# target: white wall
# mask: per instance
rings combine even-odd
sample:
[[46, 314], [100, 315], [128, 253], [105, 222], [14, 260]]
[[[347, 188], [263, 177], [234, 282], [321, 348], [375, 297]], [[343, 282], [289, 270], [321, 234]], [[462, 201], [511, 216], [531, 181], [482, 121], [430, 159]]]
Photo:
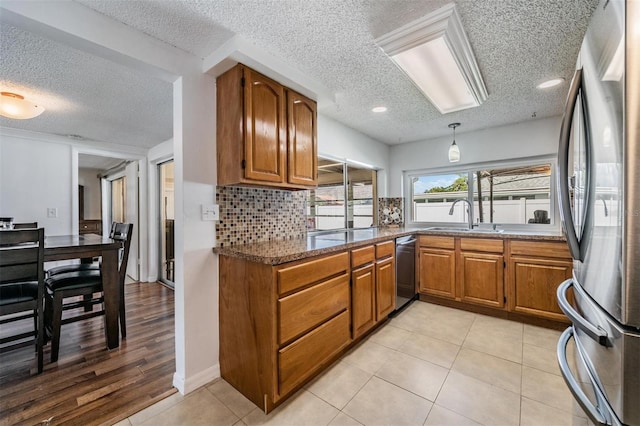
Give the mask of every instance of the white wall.
[[[39, 226], [44, 227], [46, 236], [71, 234], [73, 226], [72, 201], [72, 149], [70, 145], [61, 144], [7, 134], [4, 130], [0, 138], [0, 216], [14, 217], [15, 222], [26, 222], [37, 221]], [[57, 218], [47, 218], [47, 208], [57, 208]]]
[[[490, 128], [479, 131], [467, 133], [456, 131], [456, 143], [459, 147], [461, 154], [461, 160], [456, 165], [531, 157], [543, 155], [555, 155], [557, 151], [561, 117], [552, 117], [505, 126]], [[402, 188], [403, 171], [439, 168], [449, 165], [448, 158], [448, 149], [452, 142], [452, 135], [423, 141], [391, 146], [390, 151], [389, 197], [403, 197]]]
[[84, 219], [88, 220], [91, 219], [101, 219], [101, 183], [98, 174], [102, 172], [101, 170], [88, 168], [80, 168], [78, 171], [78, 184], [84, 186]]
[[388, 192], [389, 154], [389, 146], [360, 133], [326, 116], [318, 114], [318, 155], [328, 155], [335, 158], [353, 160], [373, 166], [379, 169], [378, 176], [378, 197], [386, 197]]

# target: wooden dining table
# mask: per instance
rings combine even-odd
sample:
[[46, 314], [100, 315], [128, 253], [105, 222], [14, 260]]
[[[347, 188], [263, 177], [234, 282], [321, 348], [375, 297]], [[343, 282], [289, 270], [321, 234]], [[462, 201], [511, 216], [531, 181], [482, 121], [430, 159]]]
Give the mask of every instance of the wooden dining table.
[[101, 268], [103, 287], [105, 319], [105, 334], [108, 349], [113, 349], [119, 347], [119, 325], [120, 287], [118, 269], [118, 252], [121, 247], [121, 243], [108, 237], [94, 234], [84, 234], [82, 235], [72, 235], [50, 236], [45, 237], [44, 248], [44, 262], [53, 261], [101, 257]]

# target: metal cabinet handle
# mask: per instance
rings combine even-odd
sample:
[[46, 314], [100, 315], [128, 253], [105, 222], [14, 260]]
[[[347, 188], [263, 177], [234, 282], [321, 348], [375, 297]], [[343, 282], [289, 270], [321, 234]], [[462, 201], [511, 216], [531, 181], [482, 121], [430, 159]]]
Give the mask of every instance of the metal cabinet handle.
[[[578, 403], [594, 423], [601, 425], [609, 425], [609, 424], [604, 416], [597, 407], [593, 405], [587, 397], [574, 377], [569, 367], [567, 360], [567, 354], [566, 347], [570, 338], [574, 337], [574, 332], [573, 327], [568, 327], [562, 334], [557, 345], [557, 357], [561, 373], [569, 389]], [[596, 385], [593, 390], [597, 389]]]
[[576, 327], [583, 331], [590, 337], [601, 345], [607, 346], [608, 342], [608, 336], [605, 330], [592, 324], [577, 312], [569, 302], [566, 295], [569, 288], [573, 287], [575, 291], [582, 292], [574, 284], [573, 279], [568, 279], [559, 285], [557, 292], [557, 299], [560, 308]]
[[571, 127], [576, 104], [582, 81], [582, 69], [577, 69], [574, 74], [569, 91], [562, 120], [559, 144], [557, 169], [558, 173], [558, 180], [557, 178], [559, 208], [562, 225], [566, 235], [569, 248], [573, 258], [579, 260], [584, 260], [581, 254], [580, 247], [573, 221], [570, 205], [570, 196], [568, 188], [569, 178], [568, 171], [570, 140]]

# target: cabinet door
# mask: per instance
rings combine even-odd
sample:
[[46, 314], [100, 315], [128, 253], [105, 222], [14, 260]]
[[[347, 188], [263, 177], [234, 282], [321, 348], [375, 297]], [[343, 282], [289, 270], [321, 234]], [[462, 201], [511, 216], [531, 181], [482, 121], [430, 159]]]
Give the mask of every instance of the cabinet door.
[[460, 269], [461, 291], [462, 301], [494, 307], [500, 308], [504, 307], [504, 259], [503, 255], [474, 253], [470, 252], [461, 252], [460, 261]]
[[455, 299], [455, 250], [433, 249], [421, 247], [419, 251], [419, 277], [420, 281], [419, 288], [421, 293], [454, 299]]
[[317, 107], [315, 102], [295, 92], [287, 90], [288, 132], [287, 138], [288, 142], [288, 183], [313, 187], [317, 186]]
[[285, 183], [286, 125], [285, 94], [283, 86], [245, 67], [244, 95], [245, 99], [245, 136], [244, 175], [246, 179], [277, 183]]
[[376, 286], [374, 265], [370, 264], [352, 272], [352, 316], [353, 338], [360, 336], [374, 325], [376, 321], [376, 297], [375, 292]]
[[560, 309], [557, 303], [556, 293], [558, 285], [572, 276], [572, 262], [550, 259], [536, 258], [512, 257], [510, 262], [511, 282], [509, 305], [510, 310], [517, 312], [535, 315], [541, 317], [555, 320], [568, 321]]
[[395, 298], [396, 294], [395, 287], [395, 262], [393, 257], [376, 262], [376, 271], [375, 275], [376, 279], [376, 320], [379, 321], [384, 318], [395, 309]]

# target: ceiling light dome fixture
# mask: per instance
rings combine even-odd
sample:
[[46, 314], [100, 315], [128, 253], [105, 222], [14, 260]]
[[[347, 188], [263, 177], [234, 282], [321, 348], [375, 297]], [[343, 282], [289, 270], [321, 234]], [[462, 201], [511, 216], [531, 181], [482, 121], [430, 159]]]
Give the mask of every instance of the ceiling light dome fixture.
[[45, 109], [44, 108], [24, 99], [21, 95], [9, 92], [0, 92], [0, 115], [14, 119], [28, 119], [36, 117], [43, 113]]
[[453, 129], [453, 141], [450, 147], [449, 148], [448, 154], [449, 162], [459, 162], [460, 160], [460, 151], [455, 141], [455, 131], [456, 127], [460, 126], [460, 123], [452, 123], [448, 125], [448, 127]]
[[379, 106], [372, 108], [372, 112], [379, 113], [386, 112], [387, 110], [387, 108], [383, 106]]

